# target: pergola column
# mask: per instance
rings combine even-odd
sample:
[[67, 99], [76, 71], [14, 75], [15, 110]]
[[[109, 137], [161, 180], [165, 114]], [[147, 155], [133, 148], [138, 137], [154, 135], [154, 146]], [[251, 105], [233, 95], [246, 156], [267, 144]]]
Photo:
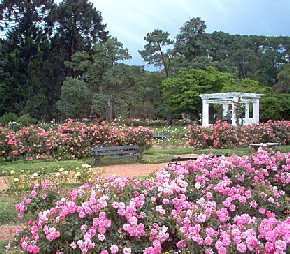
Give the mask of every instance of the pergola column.
[[237, 125], [236, 108], [236, 103], [238, 102], [239, 98], [240, 97], [235, 97], [237, 96], [233, 97], [232, 104], [232, 125], [235, 126]]
[[202, 126], [205, 127], [209, 126], [209, 105], [208, 100], [204, 99], [202, 99]]
[[227, 103], [223, 103], [222, 105], [223, 107], [223, 111], [222, 115], [223, 117], [227, 116], [228, 112], [229, 105]]
[[245, 124], [244, 122], [245, 125], [250, 124], [249, 119], [249, 112], [250, 106], [249, 108], [249, 103], [245, 103]]
[[253, 102], [253, 122], [254, 124], [258, 124], [259, 122], [259, 98], [256, 98]]

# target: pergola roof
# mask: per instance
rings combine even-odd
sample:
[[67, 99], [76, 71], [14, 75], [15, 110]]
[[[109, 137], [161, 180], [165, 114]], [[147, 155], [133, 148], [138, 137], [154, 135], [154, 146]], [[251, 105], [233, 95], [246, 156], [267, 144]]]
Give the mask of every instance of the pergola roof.
[[234, 97], [238, 97], [242, 99], [254, 99], [259, 98], [264, 94], [250, 93], [246, 93], [232, 92], [228, 92], [226, 93], [218, 93], [206, 94], [202, 94], [199, 96], [203, 99], [213, 99], [223, 101], [229, 99], [233, 99]]

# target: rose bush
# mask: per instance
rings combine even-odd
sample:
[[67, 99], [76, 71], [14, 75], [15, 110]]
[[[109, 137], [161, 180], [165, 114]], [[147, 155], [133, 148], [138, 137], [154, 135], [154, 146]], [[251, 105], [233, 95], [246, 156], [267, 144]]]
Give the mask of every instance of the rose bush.
[[24, 158], [27, 160], [42, 159], [49, 159], [54, 158], [59, 160], [63, 159], [86, 158], [91, 156], [91, 148], [94, 147], [116, 145], [127, 145], [134, 144], [139, 145], [141, 149], [145, 150], [151, 147], [153, 142], [153, 131], [144, 127], [123, 127], [102, 123], [98, 125], [87, 125], [83, 123], [73, 122], [69, 119], [67, 123], [60, 125], [56, 128], [49, 128], [45, 129], [35, 126], [26, 127], [16, 132], [12, 131], [0, 126], [0, 135], [1, 139], [0, 144], [0, 160], [9, 161]]
[[190, 132], [187, 136], [188, 144], [192, 145], [195, 149], [214, 148], [224, 148], [247, 147], [252, 143], [258, 143], [277, 142], [283, 145], [290, 145], [290, 121], [269, 121], [265, 123], [261, 123], [257, 125], [237, 126], [233, 126], [226, 122], [219, 121], [215, 125], [208, 127], [203, 127], [199, 125], [189, 125], [188, 128]]
[[240, 157], [234, 155], [227, 159], [223, 157], [218, 158], [211, 155], [202, 155], [195, 161], [189, 161], [181, 165], [175, 164], [165, 166], [155, 176], [146, 179], [124, 178], [113, 176], [106, 178], [98, 177], [93, 184], [85, 184], [79, 188], [66, 193], [59, 192], [55, 186], [35, 186], [30, 195], [16, 206], [20, 219], [28, 213], [34, 214], [34, 220], [29, 221], [26, 229], [20, 233], [18, 243], [26, 253], [138, 253], [152, 254], [159, 253], [289, 253], [290, 249], [289, 187], [290, 179], [290, 154], [272, 154], [260, 149], [256, 154]]

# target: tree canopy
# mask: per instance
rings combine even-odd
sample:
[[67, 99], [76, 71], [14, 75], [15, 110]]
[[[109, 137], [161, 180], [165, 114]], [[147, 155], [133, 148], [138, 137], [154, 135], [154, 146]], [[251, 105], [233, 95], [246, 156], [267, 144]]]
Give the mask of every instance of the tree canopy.
[[277, 77], [278, 82], [273, 86], [274, 91], [281, 93], [285, 93], [290, 94], [290, 65], [289, 63], [284, 65], [278, 74]]
[[206, 70], [191, 69], [186, 71], [181, 71], [176, 77], [170, 78], [165, 79], [162, 83], [162, 91], [164, 102], [168, 109], [170, 111], [174, 113], [187, 113], [193, 115], [196, 120], [201, 112], [201, 103], [200, 94], [206, 93], [210, 93], [219, 92], [223, 86], [229, 86], [233, 85], [235, 81], [232, 75], [218, 71], [212, 67], [207, 67]]
[[139, 52], [142, 57], [147, 64], [152, 64], [157, 67], [162, 67], [162, 68], [167, 78], [169, 75], [169, 71], [170, 59], [172, 56], [172, 49], [171, 51], [170, 46], [171, 44], [172, 46], [173, 42], [169, 37], [169, 33], [163, 31], [159, 29], [156, 29], [152, 32], [147, 34], [144, 38], [147, 42], [148, 43], [144, 46], [144, 50], [140, 50]]
[[[0, 4], [0, 30], [5, 31], [5, 38], [0, 40], [0, 116], [30, 116], [40, 121], [73, 117], [79, 118], [97, 115], [102, 118], [106, 115], [110, 103], [113, 117], [166, 117], [166, 113], [190, 113], [197, 118], [200, 112], [200, 101], [199, 94], [204, 93], [233, 91], [240, 92], [254, 92], [266, 94], [261, 98], [261, 111], [267, 112], [263, 119], [270, 116], [289, 119], [287, 102], [289, 98], [290, 48], [290, 37], [284, 36], [275, 37], [255, 35], [232, 35], [222, 32], [206, 33], [206, 22], [199, 17], [191, 18], [181, 26], [178, 33], [171, 38], [169, 32], [157, 28], [146, 34], [144, 48], [138, 51], [145, 62], [160, 69], [155, 72], [146, 71], [143, 66], [131, 66], [124, 63], [130, 58], [129, 52], [118, 39], [111, 36], [107, 30], [101, 14], [88, 0], [64, 0], [58, 3], [52, 0], [3, 0]], [[267, 107], [267, 103], [271, 103], [272, 107]]]
[[13, 112], [20, 115], [29, 113], [33, 117], [40, 119], [49, 119], [58, 117], [56, 105], [60, 95], [62, 84], [66, 76], [71, 75], [70, 70], [64, 67], [65, 61], [70, 60], [73, 53], [80, 50], [90, 50], [96, 41], [101, 41], [106, 40], [107, 33], [100, 14], [87, 0], [72, 1], [68, 0], [64, 1], [57, 5], [52, 0], [16, 1], [8, 1], [4, 0], [0, 5], [0, 21], [1, 29], [6, 31], [6, 39], [1, 42], [1, 59], [3, 75], [3, 80], [1, 87], [6, 95], [1, 98], [0, 115], [6, 112]]

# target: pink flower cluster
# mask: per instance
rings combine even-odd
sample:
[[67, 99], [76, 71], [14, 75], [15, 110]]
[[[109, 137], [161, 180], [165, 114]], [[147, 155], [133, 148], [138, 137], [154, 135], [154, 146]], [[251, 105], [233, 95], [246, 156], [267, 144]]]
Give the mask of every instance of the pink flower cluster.
[[61, 125], [58, 125], [56, 129], [50, 128], [46, 130], [40, 127], [34, 126], [27, 127], [16, 132], [4, 128], [0, 126], [0, 160], [13, 160], [25, 158], [27, 160], [56, 158], [57, 159], [69, 159], [91, 157], [91, 147], [115, 145], [127, 145], [134, 144], [139, 145], [141, 149], [147, 149], [151, 147], [153, 142], [153, 132], [147, 128], [143, 127], [123, 127], [102, 123], [98, 125], [87, 125], [82, 123], [69, 121]]
[[265, 123], [261, 123], [257, 125], [237, 126], [234, 127], [228, 123], [220, 121], [210, 127], [203, 127], [199, 125], [189, 125], [188, 128], [191, 134], [187, 135], [188, 143], [197, 149], [210, 148], [225, 148], [244, 147], [248, 147], [252, 143], [258, 143], [277, 142], [283, 145], [290, 145], [290, 121], [269, 121]]
[[[86, 184], [68, 193], [62, 193], [55, 197], [54, 202], [47, 203], [45, 209], [34, 211], [35, 219], [31, 221], [23, 233], [26, 236], [20, 239], [20, 245], [25, 252], [32, 253], [45, 252], [49, 246], [50, 251], [54, 253], [143, 253], [147, 254], [178, 253], [289, 253], [290, 247], [290, 220], [289, 173], [290, 154], [274, 154], [260, 150], [250, 156], [239, 157], [234, 155], [228, 159], [211, 155], [202, 155], [195, 161], [165, 166], [153, 177], [144, 179], [124, 178], [113, 176], [106, 178], [99, 177], [94, 185]], [[37, 206], [37, 202], [46, 202], [41, 198], [46, 190], [47, 196], [51, 196], [52, 189], [35, 188], [35, 195], [31, 199], [27, 198], [16, 207], [23, 216]]]

